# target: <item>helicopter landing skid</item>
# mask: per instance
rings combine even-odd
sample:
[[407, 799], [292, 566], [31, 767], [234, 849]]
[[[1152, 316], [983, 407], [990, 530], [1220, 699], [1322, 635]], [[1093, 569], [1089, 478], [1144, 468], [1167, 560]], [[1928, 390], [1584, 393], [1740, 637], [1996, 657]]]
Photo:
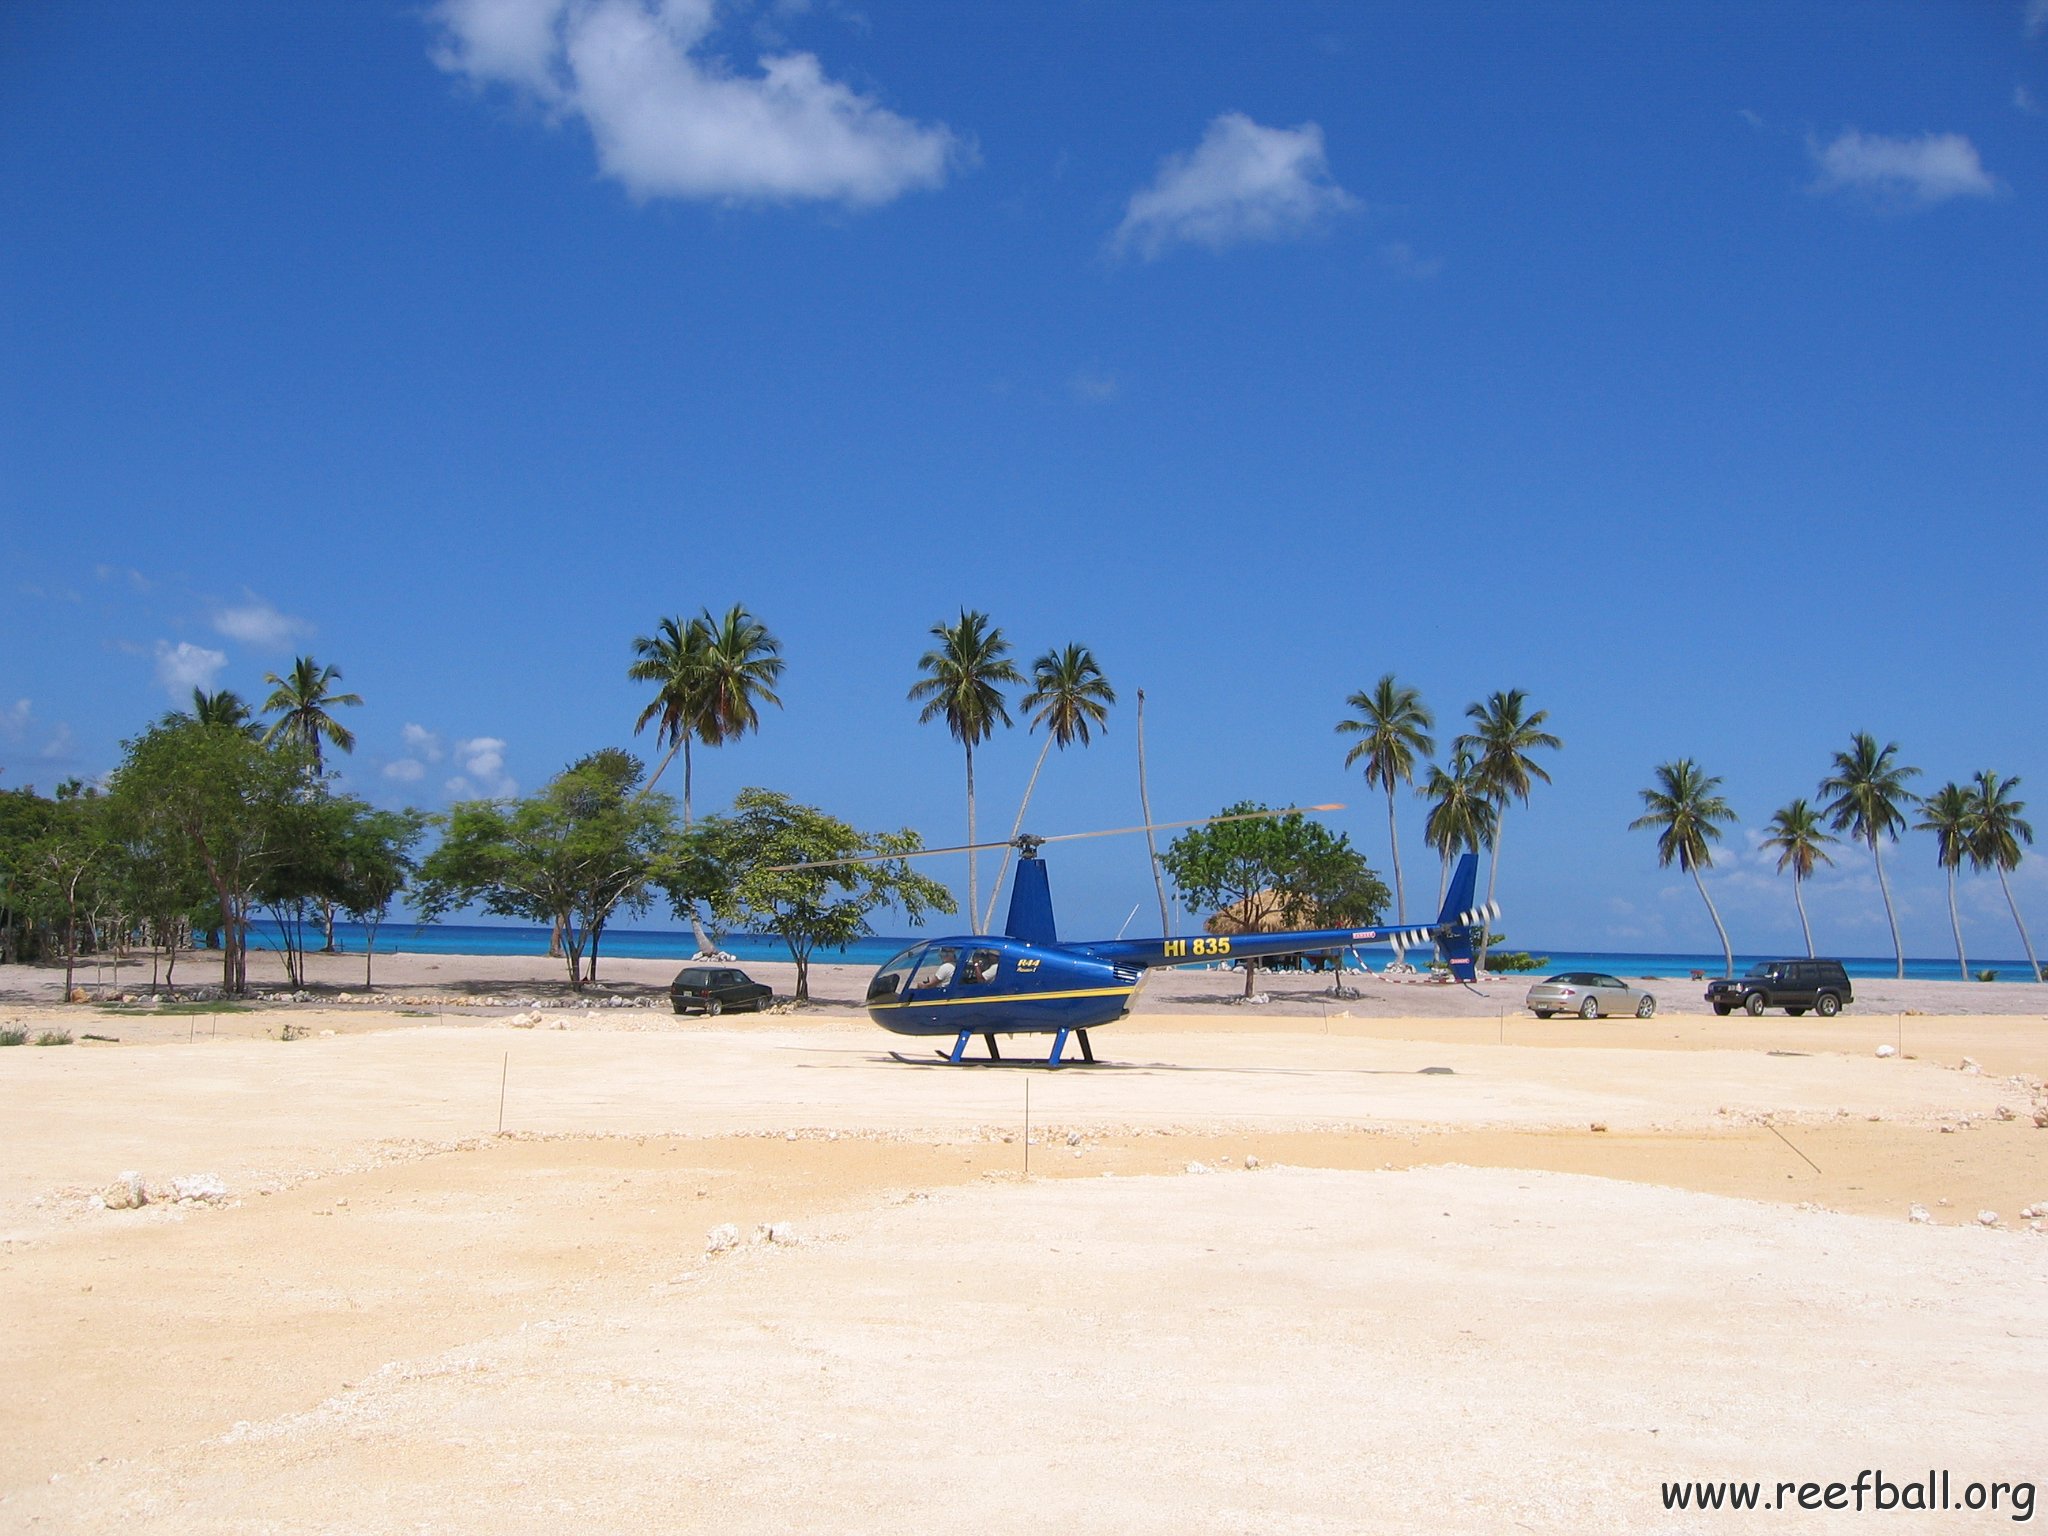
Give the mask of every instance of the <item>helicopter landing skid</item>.
[[[1077, 1038], [1085, 1065], [1096, 1063], [1086, 1028], [1062, 1029], [1056, 1031], [1053, 1045], [1048, 1057], [1042, 1062], [1026, 1058], [1005, 1059], [1001, 1054], [993, 1033], [982, 1034], [989, 1053], [986, 1058], [971, 1058], [966, 1055], [967, 1044], [975, 1032], [966, 1030], [959, 1035], [951, 1051], [934, 1051], [937, 1059], [951, 1066], [1040, 1066], [1057, 1068], [1063, 1064], [1061, 1059], [1070, 1035]], [[915, 1064], [922, 1064], [922, 1060], [891, 1051], [893, 1059]]]

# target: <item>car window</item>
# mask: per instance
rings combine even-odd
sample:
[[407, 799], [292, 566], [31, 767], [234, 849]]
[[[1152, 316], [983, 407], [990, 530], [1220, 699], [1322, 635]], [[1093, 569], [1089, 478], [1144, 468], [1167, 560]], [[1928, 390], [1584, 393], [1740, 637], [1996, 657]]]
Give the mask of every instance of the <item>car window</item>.
[[700, 969], [685, 969], [677, 976], [674, 985], [688, 987], [700, 987], [709, 984], [710, 973]]
[[1545, 978], [1545, 985], [1562, 985], [1569, 984], [1573, 978], [1568, 974], [1559, 973]]
[[1602, 974], [1595, 977], [1595, 984], [1603, 987], [1614, 988], [1620, 988], [1625, 985], [1618, 978], [1608, 975]]

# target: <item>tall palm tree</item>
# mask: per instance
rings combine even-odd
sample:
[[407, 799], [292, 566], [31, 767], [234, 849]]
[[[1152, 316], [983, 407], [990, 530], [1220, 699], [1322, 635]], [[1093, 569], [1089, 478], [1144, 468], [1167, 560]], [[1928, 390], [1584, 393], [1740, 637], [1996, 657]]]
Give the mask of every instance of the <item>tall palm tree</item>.
[[1705, 774], [1692, 759], [1683, 758], [1654, 768], [1656, 787], [1638, 791], [1647, 812], [1629, 824], [1630, 830], [1653, 828], [1659, 830], [1658, 847], [1660, 867], [1669, 867], [1675, 859], [1681, 869], [1691, 874], [1706, 904], [1724, 950], [1725, 976], [1733, 973], [1732, 946], [1699, 871], [1712, 865], [1711, 843], [1721, 839], [1721, 824], [1735, 822], [1736, 814], [1716, 791], [1722, 782], [1719, 777]]
[[1441, 855], [1441, 867], [1438, 906], [1443, 902], [1454, 858], [1461, 852], [1491, 848], [1498, 822], [1498, 809], [1488, 797], [1470, 752], [1461, 746], [1453, 751], [1448, 768], [1433, 764], [1419, 793], [1431, 803], [1424, 829], [1426, 842]]
[[1364, 758], [1366, 783], [1384, 788], [1387, 801], [1390, 843], [1397, 898], [1397, 921], [1406, 924], [1405, 896], [1395, 811], [1396, 785], [1412, 782], [1418, 758], [1427, 760], [1436, 745], [1428, 733], [1435, 722], [1416, 689], [1398, 686], [1391, 671], [1380, 678], [1372, 690], [1355, 692], [1346, 701], [1358, 717], [1339, 721], [1335, 729], [1342, 734], [1355, 734], [1361, 738], [1345, 756], [1346, 768]]
[[[683, 824], [687, 831], [693, 822], [693, 739], [714, 747], [758, 728], [760, 704], [782, 705], [773, 688], [784, 668], [778, 640], [740, 604], [718, 619], [707, 608], [686, 622], [676, 617], [662, 619], [654, 635], [636, 637], [632, 645], [637, 659], [628, 669], [629, 679], [657, 684], [657, 693], [635, 721], [635, 734], [654, 721], [658, 743], [667, 742], [669, 751], [635, 797], [647, 795], [680, 749], [684, 759]], [[700, 953], [709, 949], [709, 939], [693, 906], [689, 916]]]
[[[1475, 723], [1472, 731], [1460, 736], [1453, 746], [1470, 751], [1484, 791], [1497, 810], [1490, 848], [1487, 896], [1490, 905], [1494, 899], [1498, 862], [1498, 847], [1504, 828], [1504, 813], [1510, 798], [1526, 804], [1535, 780], [1551, 783], [1549, 774], [1528, 754], [1539, 749], [1560, 750], [1562, 740], [1541, 728], [1547, 718], [1547, 710], [1526, 713], [1527, 695], [1521, 689], [1494, 692], [1487, 700], [1469, 705], [1465, 713]], [[1483, 967], [1485, 953], [1483, 944], [1479, 958]]]
[[2012, 796], [2020, 781], [2017, 776], [2004, 779], [1987, 769], [1976, 774], [1970, 791], [1971, 821], [1967, 853], [1975, 869], [1996, 868], [2035, 978], [2042, 979], [2042, 970], [2013, 897], [2007, 876], [2022, 860], [2021, 844], [2032, 845], [2032, 827], [2020, 816], [2026, 805]]
[[[1032, 689], [1021, 701], [1021, 708], [1031, 712], [1031, 730], [1043, 725], [1047, 731], [1013, 826], [1013, 841], [1020, 832], [1037, 779], [1052, 746], [1064, 749], [1077, 740], [1085, 747], [1091, 740], [1091, 730], [1106, 728], [1109, 705], [1116, 703], [1116, 695], [1090, 650], [1083, 645], [1071, 644], [1061, 650], [1049, 650], [1032, 663]], [[984, 931], [990, 927], [1010, 854], [1008, 849], [994, 881], [982, 924]]]
[[190, 718], [202, 725], [218, 725], [250, 734], [254, 723], [247, 705], [234, 691], [224, 689], [210, 694], [195, 686], [193, 690], [193, 706]]
[[1781, 873], [1789, 869], [1793, 872], [1795, 899], [1809, 956], [1814, 956], [1815, 950], [1801, 889], [1804, 880], [1811, 877], [1818, 864], [1833, 862], [1824, 845], [1839, 842], [1823, 826], [1821, 814], [1802, 797], [1794, 800], [1773, 814], [1762, 847], [1779, 854], [1776, 868]]
[[317, 777], [323, 769], [323, 743], [330, 743], [342, 752], [352, 752], [355, 736], [332, 717], [331, 708], [362, 705], [363, 700], [355, 693], [333, 693], [330, 686], [343, 676], [336, 666], [319, 666], [310, 656], [296, 657], [289, 678], [267, 673], [265, 681], [276, 686], [262, 708], [267, 712], [278, 712], [278, 716], [261, 737], [266, 746], [281, 736], [303, 745], [309, 753], [313, 774]]
[[1971, 795], [1952, 780], [1921, 801], [1922, 816], [1914, 829], [1933, 832], [1936, 836], [1938, 865], [1945, 871], [1952, 932], [1957, 950], [1960, 980], [1968, 981], [1969, 976], [1956, 899], [1956, 874], [1968, 853], [1974, 808]]
[[1856, 732], [1849, 751], [1834, 753], [1834, 771], [1819, 784], [1820, 795], [1832, 797], [1822, 809], [1834, 831], [1850, 831], [1870, 849], [1878, 876], [1882, 898], [1894, 943], [1898, 978], [1905, 978], [1903, 949], [1879, 850], [1879, 838], [1894, 842], [1907, 823], [1900, 807], [1917, 799], [1904, 785], [1921, 770], [1896, 763], [1897, 743], [1888, 743], [1880, 748], [1870, 733]]
[[[1002, 687], [1025, 681], [1008, 656], [1011, 648], [999, 628], [990, 626], [988, 614], [962, 609], [957, 624], [936, 623], [929, 632], [940, 643], [918, 660], [923, 675], [908, 692], [911, 702], [924, 701], [921, 724], [943, 717], [951, 734], [965, 750], [969, 845], [976, 841], [973, 748], [990, 737], [998, 723], [1008, 726], [1011, 722]], [[969, 847], [969, 923], [979, 917], [977, 854]]]

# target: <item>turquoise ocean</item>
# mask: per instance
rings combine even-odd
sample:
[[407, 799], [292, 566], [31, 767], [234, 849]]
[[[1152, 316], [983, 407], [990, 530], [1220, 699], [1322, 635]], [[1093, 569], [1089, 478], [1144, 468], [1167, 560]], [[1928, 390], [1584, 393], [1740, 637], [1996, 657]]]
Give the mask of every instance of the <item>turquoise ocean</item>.
[[[520, 925], [446, 924], [421, 925], [395, 919], [378, 930], [377, 953], [405, 953], [545, 956], [550, 930]], [[1628, 978], [1686, 978], [1696, 969], [1717, 976], [1722, 968], [1721, 955], [1695, 952], [1587, 952], [1533, 946], [1531, 953], [1549, 958], [1545, 971], [1597, 970]], [[616, 928], [603, 934], [601, 956], [685, 961], [694, 953], [695, 942], [687, 929]], [[875, 936], [841, 950], [818, 950], [813, 962], [877, 965], [920, 940], [920, 936]], [[788, 961], [788, 950], [773, 935], [729, 934], [718, 937], [720, 947], [744, 961]], [[1838, 956], [1852, 977], [1889, 978], [1895, 973], [1895, 961], [1890, 956]], [[1954, 957], [1907, 958], [1909, 979], [1957, 980]], [[1970, 971], [1994, 970], [1999, 981], [2018, 982], [2029, 979], [2025, 960], [1971, 957]], [[336, 943], [347, 952], [362, 953], [365, 934], [358, 924], [336, 923]], [[276, 930], [259, 922], [252, 928], [252, 943], [278, 948]], [[1381, 968], [1390, 953], [1383, 948], [1360, 952], [1373, 969]], [[1737, 973], [1759, 960], [1783, 957], [1775, 954], [1737, 954]]]

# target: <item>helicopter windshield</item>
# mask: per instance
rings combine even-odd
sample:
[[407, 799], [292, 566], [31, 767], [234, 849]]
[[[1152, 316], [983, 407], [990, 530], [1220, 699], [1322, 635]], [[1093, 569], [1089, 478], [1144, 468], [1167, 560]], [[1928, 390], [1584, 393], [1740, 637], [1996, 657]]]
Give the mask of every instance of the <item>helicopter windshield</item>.
[[894, 957], [881, 968], [871, 980], [867, 994], [867, 1001], [872, 1002], [893, 997], [902, 991], [911, 968], [911, 962], [916, 952], [912, 950], [907, 950]]

